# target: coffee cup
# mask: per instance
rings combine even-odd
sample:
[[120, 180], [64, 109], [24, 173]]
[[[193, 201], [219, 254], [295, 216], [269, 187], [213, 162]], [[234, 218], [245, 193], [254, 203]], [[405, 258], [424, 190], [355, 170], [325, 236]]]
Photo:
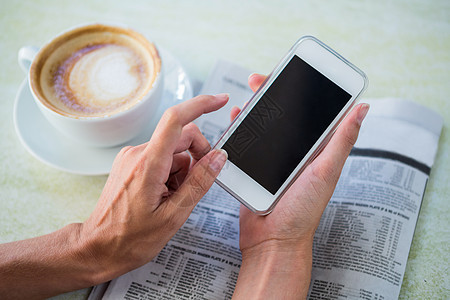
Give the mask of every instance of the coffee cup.
[[23, 47], [19, 52], [19, 64], [28, 74], [29, 86], [35, 102], [48, 121], [57, 129], [68, 137], [84, 145], [99, 147], [109, 147], [123, 144], [138, 135], [146, 126], [157, 109], [162, 96], [163, 86], [162, 61], [156, 46], [139, 33], [127, 27], [103, 24], [89, 24], [70, 29], [52, 39], [40, 49], [32, 47]]

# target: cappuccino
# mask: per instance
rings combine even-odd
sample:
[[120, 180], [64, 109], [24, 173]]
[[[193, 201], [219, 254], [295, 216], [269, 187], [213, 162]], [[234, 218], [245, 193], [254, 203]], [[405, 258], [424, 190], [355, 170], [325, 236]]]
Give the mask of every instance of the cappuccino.
[[62, 115], [76, 118], [85, 117], [99, 117], [110, 116], [130, 108], [146, 96], [152, 88], [161, 68], [161, 61], [156, 47], [139, 34], [129, 29], [97, 24], [95, 24], [70, 31], [60, 36], [41, 52], [36, 59], [37, 63], [32, 65], [30, 83], [43, 105]]

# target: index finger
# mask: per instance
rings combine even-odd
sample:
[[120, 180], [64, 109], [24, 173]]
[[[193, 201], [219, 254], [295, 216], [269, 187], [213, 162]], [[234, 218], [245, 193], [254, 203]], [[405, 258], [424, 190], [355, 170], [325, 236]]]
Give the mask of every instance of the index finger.
[[165, 111], [152, 136], [144, 151], [146, 152], [151, 151], [159, 159], [164, 159], [172, 156], [176, 148], [182, 132], [183, 127], [203, 114], [217, 110], [225, 105], [229, 98], [228, 94], [220, 94], [215, 96], [209, 95], [201, 95], [172, 107]]

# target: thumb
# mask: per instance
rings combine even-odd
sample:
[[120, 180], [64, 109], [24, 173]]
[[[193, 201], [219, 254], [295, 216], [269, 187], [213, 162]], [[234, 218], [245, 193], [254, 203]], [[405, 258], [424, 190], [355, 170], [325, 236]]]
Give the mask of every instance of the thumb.
[[210, 188], [223, 167], [227, 159], [227, 152], [221, 149], [217, 149], [210, 152], [206, 155], [194, 165], [181, 185], [175, 193], [170, 197], [170, 201], [177, 213], [186, 212], [188, 215], [198, 202], [206, 193]]

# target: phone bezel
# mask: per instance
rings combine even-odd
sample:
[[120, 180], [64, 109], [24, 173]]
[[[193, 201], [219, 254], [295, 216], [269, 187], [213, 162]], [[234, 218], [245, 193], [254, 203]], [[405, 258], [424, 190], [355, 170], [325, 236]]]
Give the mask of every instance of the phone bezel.
[[224, 133], [216, 144], [214, 148], [221, 148], [256, 104], [289, 62], [294, 55], [298, 56], [330, 80], [350, 94], [351, 98], [286, 180], [274, 196], [253, 179], [228, 160], [216, 180], [217, 183], [253, 212], [262, 215], [269, 214], [293, 182], [309, 164], [320, 152], [324, 147], [341, 122], [356, 103], [358, 98], [367, 87], [368, 83], [367, 76], [360, 70], [318, 39], [311, 36], [305, 36], [299, 39], [275, 68]]

